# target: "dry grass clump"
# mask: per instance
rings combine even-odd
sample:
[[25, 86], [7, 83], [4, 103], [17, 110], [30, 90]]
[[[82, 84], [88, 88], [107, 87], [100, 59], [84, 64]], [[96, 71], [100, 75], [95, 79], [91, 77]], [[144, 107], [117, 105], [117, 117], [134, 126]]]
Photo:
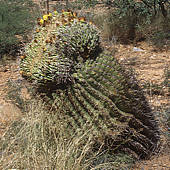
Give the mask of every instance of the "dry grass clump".
[[90, 129], [84, 133], [79, 135], [80, 134], [72, 135], [69, 139], [65, 133], [65, 129], [63, 129], [62, 125], [57, 118], [52, 110], [47, 112], [46, 105], [40, 100], [38, 101], [34, 99], [28, 108], [29, 111], [21, 118], [12, 122], [8, 129], [0, 139], [0, 169], [55, 169], [72, 170], [95, 169], [110, 169], [122, 167], [126, 167], [128, 163], [132, 163], [133, 160], [128, 156], [123, 154], [115, 155], [110, 155], [107, 151], [99, 150], [94, 150], [94, 142], [92, 134]]

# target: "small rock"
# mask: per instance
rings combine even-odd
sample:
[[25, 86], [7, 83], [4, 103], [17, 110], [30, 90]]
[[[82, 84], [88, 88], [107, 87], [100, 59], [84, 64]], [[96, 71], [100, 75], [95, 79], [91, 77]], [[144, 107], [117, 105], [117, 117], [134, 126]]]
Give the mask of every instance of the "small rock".
[[145, 50], [135, 47], [133, 49], [134, 52], [143, 52]]
[[7, 104], [2, 105], [4, 104], [0, 104], [0, 122], [10, 122], [8, 121], [12, 120], [20, 115], [21, 115], [21, 111], [14, 105], [9, 103], [5, 103]]
[[155, 59], [156, 55], [155, 54], [149, 57], [152, 59]]

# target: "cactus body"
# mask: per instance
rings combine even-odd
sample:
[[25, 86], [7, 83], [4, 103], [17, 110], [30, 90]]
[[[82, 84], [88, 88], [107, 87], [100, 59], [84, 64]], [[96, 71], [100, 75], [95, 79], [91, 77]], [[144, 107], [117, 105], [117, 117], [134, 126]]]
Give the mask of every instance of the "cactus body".
[[53, 93], [53, 100], [55, 100], [56, 108], [61, 112], [56, 115], [61, 121], [70, 134], [86, 130], [89, 128], [93, 128], [93, 133], [97, 140], [105, 143], [105, 145], [114, 150], [121, 149], [128, 150], [136, 155], [137, 157], [144, 158], [150, 155], [157, 147], [159, 136], [158, 127], [153, 115], [143, 94], [136, 82], [135, 78], [125, 71], [112, 56], [106, 53], [95, 54], [99, 46], [99, 39], [97, 31], [91, 24], [84, 22], [84, 19], [77, 19], [75, 13], [65, 12], [60, 15], [56, 13], [57, 20], [54, 20], [51, 16], [44, 16], [45, 20], [39, 20], [40, 28], [36, 32], [34, 39], [31, 43], [26, 46], [25, 51], [25, 55], [22, 55], [20, 67], [23, 76], [32, 81], [38, 85], [44, 86], [46, 91], [52, 84], [55, 89], [55, 93]]
[[61, 112], [63, 120], [67, 120], [66, 129], [70, 129], [70, 133], [74, 133], [80, 129], [86, 129], [93, 128], [94, 134], [100, 140], [102, 138], [104, 143], [110, 148], [114, 150], [122, 148], [128, 150], [132, 153], [135, 153], [137, 157], [145, 158], [157, 147], [157, 143], [159, 139], [159, 134], [156, 122], [145, 99], [141, 90], [134, 81], [129, 79], [131, 77], [126, 77], [127, 75], [121, 67], [113, 57], [107, 54], [101, 54], [94, 63], [87, 61], [85, 65], [74, 75], [75, 79], [75, 83], [71, 85], [57, 96], [55, 96], [57, 105], [59, 106], [63, 104], [63, 109]]

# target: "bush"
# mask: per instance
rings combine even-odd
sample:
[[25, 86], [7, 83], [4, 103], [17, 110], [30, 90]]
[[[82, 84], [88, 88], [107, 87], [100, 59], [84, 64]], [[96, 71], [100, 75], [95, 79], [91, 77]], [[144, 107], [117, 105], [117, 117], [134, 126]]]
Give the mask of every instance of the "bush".
[[63, 1], [56, 1], [56, 2], [55, 6], [54, 3], [50, 5], [50, 6], [58, 11], [61, 11], [63, 9], [67, 10], [65, 9], [79, 10], [93, 8], [98, 4], [99, 4], [99, 1], [97, 0], [73, 0], [75, 1], [66, 0], [66, 2], [65, 0], [63, 4]]
[[[130, 0], [116, 0], [110, 2], [109, 6], [112, 7], [108, 12], [106, 16], [104, 18], [103, 22], [100, 21], [98, 24], [101, 25], [102, 22], [104, 27], [106, 27], [106, 31], [104, 30], [105, 31], [108, 37], [108, 31], [109, 33], [109, 39], [111, 39], [113, 35], [116, 36], [120, 40], [126, 43], [130, 41], [130, 42], [145, 39], [149, 36], [150, 40], [156, 36], [158, 32], [164, 33], [168, 32], [168, 22], [170, 18], [169, 15], [169, 7], [170, 3], [166, 0], [144, 0], [140, 1]], [[99, 20], [103, 17], [99, 16], [95, 18], [95, 21]], [[166, 36], [159, 38], [162, 40], [168, 36]], [[161, 42], [158, 43], [161, 44]]]
[[16, 48], [18, 46], [19, 42], [18, 36], [22, 38], [20, 39], [26, 39], [26, 36], [29, 32], [33, 28], [36, 15], [35, 14], [35, 4], [33, 4], [31, 0], [4, 0], [0, 1], [0, 54], [8, 52], [12, 49]]

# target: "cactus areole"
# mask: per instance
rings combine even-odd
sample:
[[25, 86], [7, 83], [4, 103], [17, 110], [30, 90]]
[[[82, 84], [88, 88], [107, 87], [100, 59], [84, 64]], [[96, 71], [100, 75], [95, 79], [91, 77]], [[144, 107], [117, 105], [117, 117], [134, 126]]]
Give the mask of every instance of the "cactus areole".
[[[99, 141], [103, 141], [112, 151], [122, 149], [135, 155], [140, 158], [147, 158], [158, 148], [159, 140], [159, 132], [157, 123], [143, 94], [136, 82], [135, 78], [115, 60], [115, 58], [106, 52], [102, 52], [100, 49], [99, 30], [90, 22], [86, 22], [85, 17], [78, 18], [76, 13], [69, 10], [59, 13], [55, 10], [53, 14], [44, 15], [42, 19], [38, 19], [38, 24], [32, 41], [27, 44], [21, 57], [20, 68], [20, 72], [23, 77], [39, 87], [50, 88], [56, 87], [55, 91], [52, 95], [57, 107], [63, 107], [60, 115], [55, 115], [62, 121], [65, 128], [70, 134], [75, 133], [81, 130], [82, 132], [92, 127], [94, 134]], [[67, 88], [60, 88], [63, 86]]]

